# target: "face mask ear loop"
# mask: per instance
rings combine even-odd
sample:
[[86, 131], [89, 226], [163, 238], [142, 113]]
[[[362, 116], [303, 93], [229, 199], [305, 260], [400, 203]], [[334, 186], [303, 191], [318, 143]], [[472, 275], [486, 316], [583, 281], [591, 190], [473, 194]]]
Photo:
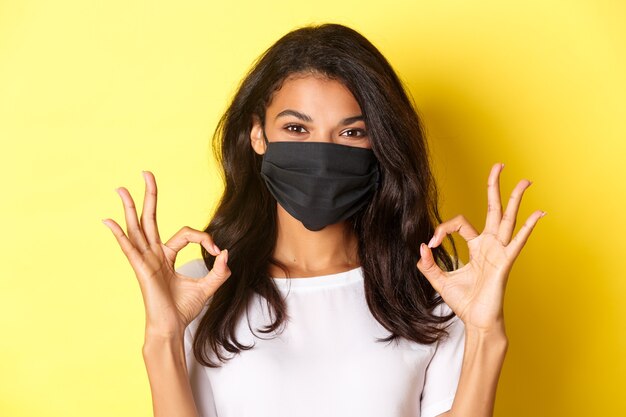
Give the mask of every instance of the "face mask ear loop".
[[269, 145], [269, 142], [265, 132], [264, 128], [262, 129], [263, 135], [263, 136], [265, 140], [266, 145]]
[[266, 135], [265, 130], [265, 122], [264, 118], [261, 118], [261, 126], [263, 135], [266, 145], [266, 150], [269, 143], [269, 141]]
[[263, 136], [266, 144], [266, 150], [269, 145], [269, 141], [266, 135], [264, 127], [262, 127]]

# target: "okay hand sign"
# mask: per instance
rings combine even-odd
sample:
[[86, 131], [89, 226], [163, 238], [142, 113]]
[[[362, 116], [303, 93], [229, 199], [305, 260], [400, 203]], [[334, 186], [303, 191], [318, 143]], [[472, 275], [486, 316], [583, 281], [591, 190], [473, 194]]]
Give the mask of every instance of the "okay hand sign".
[[[462, 214], [440, 224], [435, 230], [433, 237], [428, 246], [422, 243], [420, 247], [421, 258], [417, 263], [417, 267], [441, 296], [444, 301], [466, 325], [477, 329], [488, 330], [503, 325], [503, 301], [508, 276], [514, 262], [527, 240], [536, 223], [545, 213], [540, 210], [533, 212], [515, 236], [511, 238], [516, 222], [516, 218], [523, 193], [532, 183], [527, 180], [520, 181], [513, 191], [503, 216], [499, 186], [499, 176], [504, 164], [497, 163], [492, 167], [488, 182], [488, 204], [485, 228], [480, 235]], [[446, 235], [457, 231], [468, 243], [470, 261], [461, 268], [453, 271], [444, 271], [436, 264], [430, 247], [437, 247], [443, 240]]]
[[[227, 264], [228, 255], [227, 250], [220, 251], [209, 234], [186, 226], [182, 228], [164, 244], [160, 240], [156, 219], [157, 186], [152, 172], [144, 171], [144, 177], [146, 184], [141, 221], [138, 220], [134, 202], [128, 190], [123, 187], [116, 189], [124, 204], [128, 236], [116, 222], [106, 218], [102, 221], [110, 228], [131, 265], [139, 282], [146, 310], [146, 336], [170, 337], [181, 336], [188, 325], [201, 311], [208, 299], [231, 274]], [[191, 242], [200, 244], [210, 253], [217, 256], [214, 265], [204, 278], [197, 279], [181, 275], [175, 271], [175, 260], [178, 252]]]

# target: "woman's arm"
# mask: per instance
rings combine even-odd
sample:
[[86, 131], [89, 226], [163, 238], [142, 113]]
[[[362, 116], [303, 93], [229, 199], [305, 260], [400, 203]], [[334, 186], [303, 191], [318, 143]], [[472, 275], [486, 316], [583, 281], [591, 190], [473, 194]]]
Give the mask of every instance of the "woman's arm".
[[163, 336], [146, 336], [142, 351], [149, 379], [152, 396], [153, 412], [155, 417], [195, 417], [199, 416], [194, 400], [189, 379], [184, 350], [184, 337], [182, 335], [169, 337]]
[[[521, 252], [538, 220], [547, 213], [537, 210], [530, 215], [517, 233], [513, 236], [517, 215], [523, 192], [532, 183], [528, 180], [521, 180], [513, 191], [503, 215], [499, 184], [499, 177], [504, 164], [498, 163], [493, 165], [488, 180], [488, 200], [487, 215], [484, 229], [480, 235], [464, 216], [460, 215], [437, 226], [430, 243], [420, 245], [420, 259], [416, 265], [436, 291], [463, 322], [466, 329], [463, 361], [453, 404], [448, 416], [492, 417], [497, 384], [508, 345], [508, 340], [505, 333], [503, 308], [505, 288], [514, 262]], [[431, 248], [439, 246], [447, 235], [458, 232], [468, 244], [469, 263], [452, 271], [443, 271], [436, 263]]]
[[[199, 417], [189, 379], [185, 352], [184, 335], [187, 327], [199, 314], [213, 294], [232, 273], [227, 265], [228, 249], [220, 250], [208, 233], [185, 226], [163, 244], [156, 222], [157, 185], [154, 176], [150, 171], [143, 171], [146, 186], [141, 222], [137, 214], [135, 202], [125, 187], [118, 187], [117, 191], [123, 201], [128, 235], [113, 219], [103, 219], [103, 223], [111, 229], [119, 245], [132, 266], [139, 283], [145, 305], [146, 317], [146, 329], [142, 352], [151, 388], [154, 417]], [[174, 268], [178, 252], [190, 243], [198, 243], [215, 258], [212, 269], [192, 278]]]
[[451, 410], [439, 415], [449, 417], [465, 417], [469, 416], [476, 417], [489, 417], [493, 415], [498, 380], [508, 346], [508, 341], [503, 325], [489, 331], [470, 327], [465, 328], [465, 342], [463, 362], [459, 382]]

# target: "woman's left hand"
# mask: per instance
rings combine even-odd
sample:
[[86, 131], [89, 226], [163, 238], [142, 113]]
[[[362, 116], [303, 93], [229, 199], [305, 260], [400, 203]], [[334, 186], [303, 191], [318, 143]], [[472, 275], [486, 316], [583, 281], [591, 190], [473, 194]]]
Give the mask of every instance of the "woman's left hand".
[[[537, 222], [545, 213], [540, 210], [533, 212], [515, 236], [511, 239], [523, 193], [532, 183], [527, 180], [520, 181], [512, 192], [506, 211], [502, 214], [499, 185], [499, 176], [504, 164], [497, 163], [492, 167], [488, 182], [488, 207], [484, 231], [479, 235], [472, 225], [461, 214], [445, 222], [436, 227], [433, 237], [428, 246], [422, 243], [420, 247], [421, 258], [417, 263], [417, 267], [441, 296], [445, 302], [464, 323], [466, 327], [487, 331], [504, 327], [503, 306], [505, 288], [511, 268]], [[453, 271], [444, 271], [436, 264], [430, 247], [437, 247], [443, 240], [446, 235], [457, 231], [468, 243], [470, 261], [461, 268]]]

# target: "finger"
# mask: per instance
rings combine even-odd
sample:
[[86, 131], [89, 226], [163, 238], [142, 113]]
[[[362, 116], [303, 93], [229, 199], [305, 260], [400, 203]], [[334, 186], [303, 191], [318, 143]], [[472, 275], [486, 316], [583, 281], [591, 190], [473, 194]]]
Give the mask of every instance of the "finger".
[[121, 227], [112, 219], [103, 219], [102, 221], [112, 232], [126, 257], [133, 266], [137, 265], [142, 258], [141, 254], [139, 252], [125, 234]]
[[145, 183], [145, 192], [141, 220], [141, 226], [149, 243], [153, 245], [160, 245], [161, 243], [156, 220], [157, 188], [154, 176], [150, 171], [143, 171], [143, 175]]
[[520, 229], [516, 235], [506, 247], [506, 250], [511, 258], [511, 259], [515, 259], [519, 254], [524, 245], [528, 239], [530, 234], [534, 228], [539, 218], [543, 217], [546, 213], [538, 210], [531, 214], [525, 223]]
[[533, 183], [528, 180], [522, 180], [517, 185], [511, 194], [506, 210], [502, 218], [498, 232], [498, 238], [504, 245], [508, 245], [509, 243], [516, 224], [516, 219], [521, 201], [524, 191]]
[[437, 247], [443, 240], [447, 234], [451, 234], [457, 232], [467, 241], [476, 237], [478, 233], [475, 229], [463, 215], [458, 215], [451, 219], [442, 223], [436, 227], [433, 236], [428, 244], [428, 248]]
[[437, 292], [441, 295], [445, 282], [446, 275], [436, 263], [432, 254], [432, 251], [424, 243], [420, 243], [420, 259], [417, 263], [417, 267], [419, 270], [426, 278]]
[[206, 276], [199, 280], [207, 287], [207, 294], [212, 295], [223, 283], [223, 282], [231, 276], [231, 271], [227, 265], [228, 255], [228, 250], [224, 249], [216, 257], [213, 267]]
[[502, 214], [502, 209], [500, 197], [499, 180], [499, 175], [505, 164], [495, 163], [492, 168], [488, 180], [488, 205], [485, 228], [484, 231], [490, 234], [496, 234], [498, 230]]
[[120, 187], [116, 189], [123, 202], [127, 227], [128, 238], [132, 242], [136, 249], [143, 253], [150, 248], [139, 225], [135, 205], [131, 195], [125, 187]]
[[187, 226], [184, 226], [164, 244], [173, 252], [165, 252], [170, 262], [174, 262], [177, 254], [179, 251], [190, 243], [199, 243], [210, 253], [214, 255], [219, 255], [220, 251], [213, 241], [211, 237], [208, 233], [191, 228]]

